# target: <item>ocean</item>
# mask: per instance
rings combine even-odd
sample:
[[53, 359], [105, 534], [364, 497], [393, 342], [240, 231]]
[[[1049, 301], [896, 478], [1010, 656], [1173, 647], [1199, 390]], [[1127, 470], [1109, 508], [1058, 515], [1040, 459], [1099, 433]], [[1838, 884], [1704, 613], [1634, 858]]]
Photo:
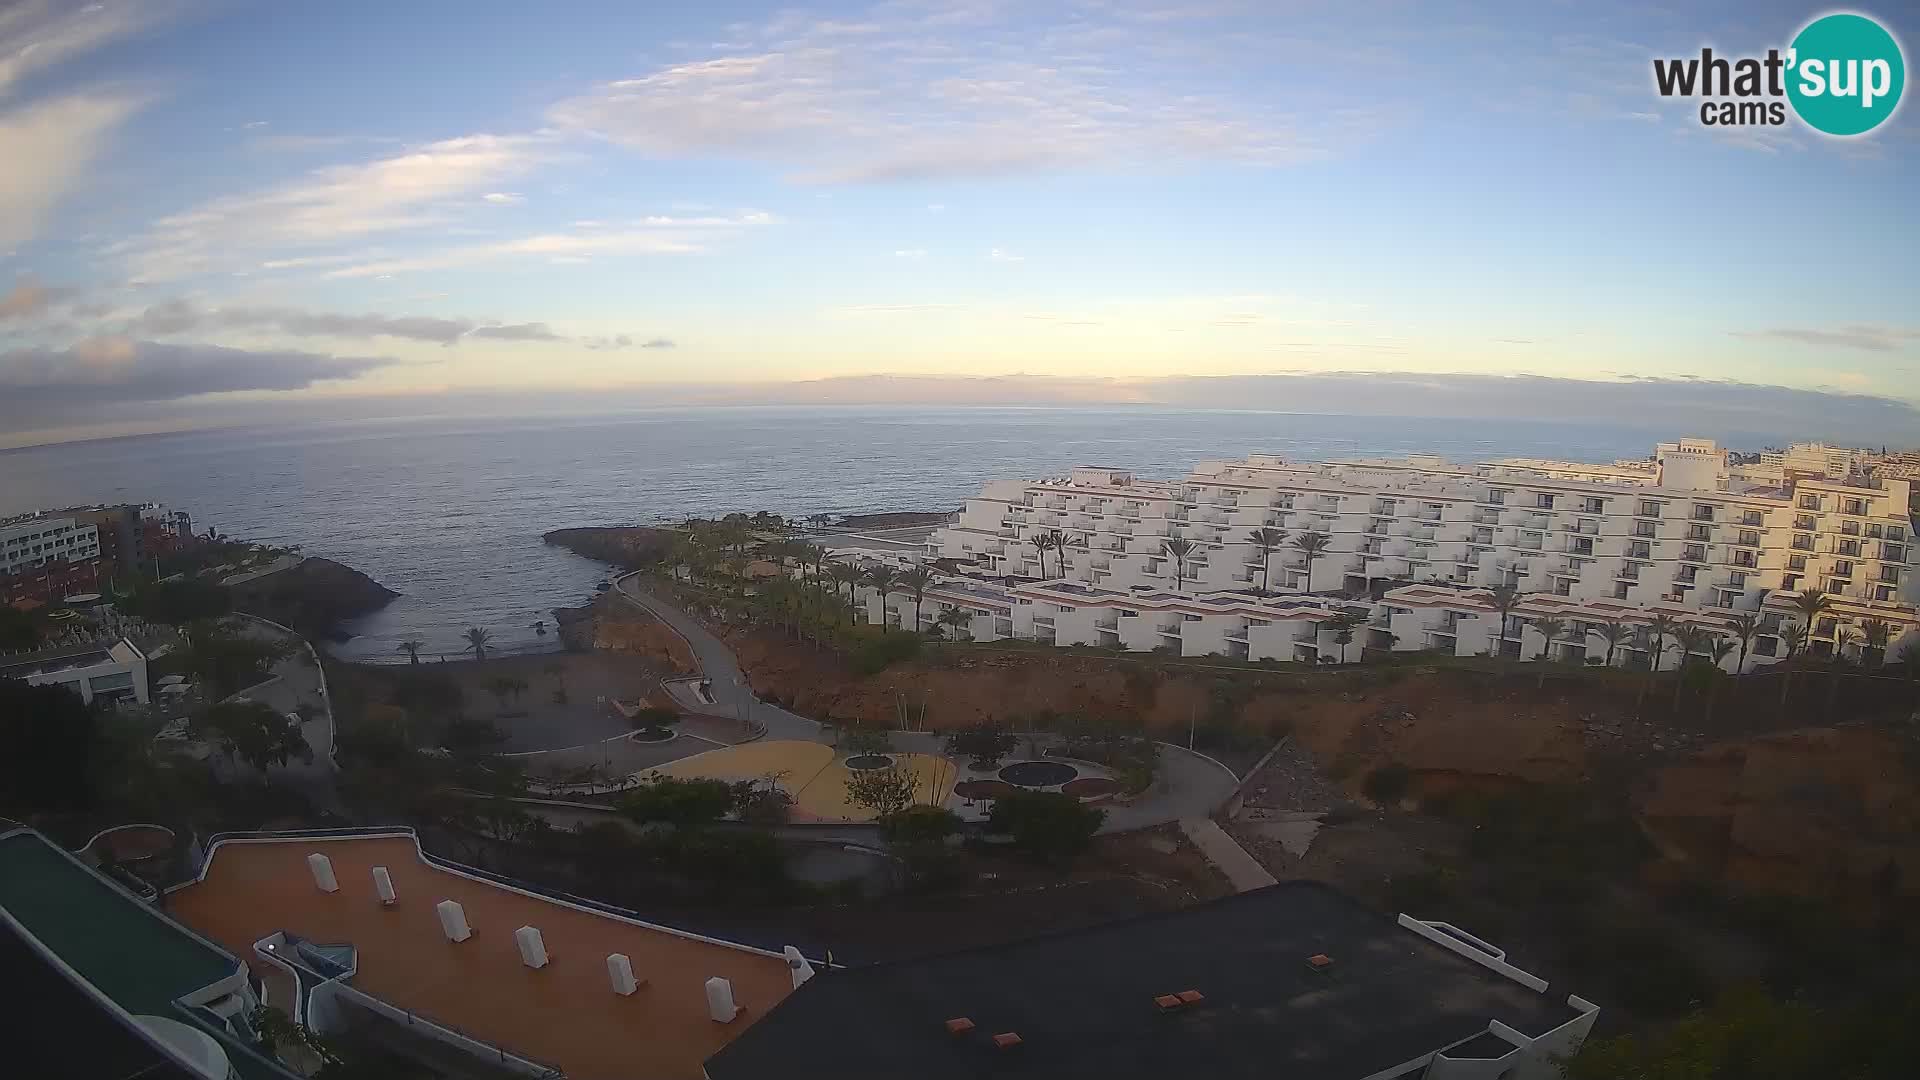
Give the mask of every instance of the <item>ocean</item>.
[[553, 633], [538, 637], [530, 626], [590, 597], [607, 568], [540, 541], [558, 527], [652, 523], [762, 508], [789, 516], [955, 508], [987, 479], [1055, 475], [1079, 463], [1111, 466], [1162, 479], [1183, 475], [1196, 460], [1268, 452], [1303, 458], [1434, 452], [1455, 459], [1516, 455], [1599, 461], [1645, 456], [1664, 433], [1624, 426], [1125, 408], [957, 408], [872, 406], [668, 409], [573, 417], [395, 418], [146, 436], [0, 451], [0, 515], [53, 506], [153, 500], [192, 514], [198, 530], [288, 545], [353, 566], [403, 595], [391, 605], [347, 628], [354, 636], [332, 647], [343, 658], [393, 661], [398, 641], [417, 635], [432, 654], [457, 655], [465, 627], [486, 626], [504, 651], [557, 648]]

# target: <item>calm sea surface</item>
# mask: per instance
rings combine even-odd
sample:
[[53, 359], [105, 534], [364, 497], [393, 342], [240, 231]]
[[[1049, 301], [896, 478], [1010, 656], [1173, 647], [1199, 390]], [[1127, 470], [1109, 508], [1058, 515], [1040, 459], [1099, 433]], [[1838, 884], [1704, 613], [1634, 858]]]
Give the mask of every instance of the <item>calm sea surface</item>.
[[397, 642], [417, 634], [435, 652], [455, 653], [464, 627], [484, 625], [507, 650], [553, 647], [529, 628], [556, 606], [579, 604], [607, 574], [605, 567], [540, 542], [544, 531], [567, 526], [646, 523], [760, 508], [788, 515], [953, 508], [989, 478], [1053, 475], [1079, 463], [1129, 468], [1146, 477], [1177, 477], [1199, 459], [1269, 452], [1301, 457], [1435, 453], [1456, 458], [1518, 454], [1601, 461], [1647, 455], [1657, 434], [1629, 427], [1174, 410], [852, 407], [682, 409], [557, 418], [410, 418], [151, 436], [0, 452], [0, 515], [50, 506], [152, 499], [192, 513], [198, 529], [303, 548], [361, 569], [403, 596], [351, 629], [357, 636], [335, 649], [348, 658], [392, 660]]

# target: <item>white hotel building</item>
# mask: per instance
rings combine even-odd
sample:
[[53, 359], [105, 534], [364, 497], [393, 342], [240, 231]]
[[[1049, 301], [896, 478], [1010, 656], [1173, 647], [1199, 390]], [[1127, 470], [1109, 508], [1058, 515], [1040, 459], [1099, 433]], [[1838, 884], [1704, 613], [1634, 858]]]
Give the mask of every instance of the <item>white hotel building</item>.
[[[1832, 595], [1832, 612], [1812, 628], [1811, 652], [1829, 655], [1848, 628], [1875, 617], [1894, 626], [1886, 656], [1920, 637], [1913, 482], [1808, 476], [1772, 463], [1730, 467], [1727, 453], [1707, 440], [1660, 444], [1653, 460], [1600, 465], [1525, 459], [1461, 465], [1434, 458], [1307, 463], [1267, 455], [1201, 463], [1181, 482], [1146, 481], [1114, 468], [1078, 468], [1062, 479], [991, 482], [927, 542], [927, 557], [953, 561], [962, 576], [927, 591], [922, 623], [950, 604], [971, 612], [976, 640], [1008, 637], [1260, 660], [1338, 659], [1342, 651], [1323, 625], [1345, 610], [1366, 616], [1347, 652], [1354, 659], [1362, 647], [1536, 656], [1547, 645], [1528, 620], [1552, 615], [1586, 628], [1612, 619], [1641, 622], [1659, 613], [1715, 629], [1740, 612], [1760, 612], [1764, 628], [1749, 650], [1748, 668], [1773, 662], [1786, 652], [1779, 635], [1793, 594], [1812, 587]], [[1507, 627], [1495, 627], [1487, 587], [1513, 583], [1527, 594]], [[912, 597], [893, 591], [883, 609], [870, 588], [864, 596], [872, 621], [912, 620]], [[1248, 534], [1264, 526], [1289, 534], [1267, 565]], [[1290, 540], [1308, 530], [1331, 540], [1312, 566]], [[1558, 657], [1576, 661], [1604, 646], [1586, 637], [1554, 643]], [[1162, 544], [1175, 537], [1194, 543], [1181, 581]], [[1056, 532], [1066, 545], [1040, 553], [1029, 538]], [[1663, 667], [1680, 662], [1669, 640]], [[1615, 662], [1646, 655], [1622, 648]]]

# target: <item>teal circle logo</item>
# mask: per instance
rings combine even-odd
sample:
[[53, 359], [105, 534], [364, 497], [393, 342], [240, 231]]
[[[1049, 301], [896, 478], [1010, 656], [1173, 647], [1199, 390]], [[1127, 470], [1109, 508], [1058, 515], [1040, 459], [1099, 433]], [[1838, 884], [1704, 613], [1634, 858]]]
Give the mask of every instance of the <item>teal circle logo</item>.
[[1804, 123], [1825, 134], [1844, 137], [1864, 134], [1884, 122], [1897, 108], [1904, 86], [1904, 58], [1899, 45], [1891, 33], [1874, 20], [1858, 14], [1836, 13], [1813, 20], [1794, 39], [1789, 49], [1787, 94], [1793, 108]]

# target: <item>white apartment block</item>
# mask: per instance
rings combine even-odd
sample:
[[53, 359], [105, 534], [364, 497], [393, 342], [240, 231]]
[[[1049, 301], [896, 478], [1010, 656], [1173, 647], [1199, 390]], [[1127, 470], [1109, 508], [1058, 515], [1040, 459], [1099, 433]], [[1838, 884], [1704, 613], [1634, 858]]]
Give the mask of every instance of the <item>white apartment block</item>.
[[76, 562], [99, 557], [100, 552], [98, 530], [93, 524], [78, 524], [72, 518], [54, 517], [31, 517], [0, 524], [0, 576], [8, 576], [40, 568], [51, 562]]
[[[1460, 465], [1433, 458], [1305, 463], [1267, 455], [1201, 463], [1181, 482], [1143, 481], [1120, 469], [1079, 468], [1056, 480], [991, 482], [927, 542], [927, 557], [954, 561], [964, 576], [997, 581], [1005, 614], [976, 619], [975, 638], [1014, 636], [1135, 649], [1172, 646], [1182, 654], [1290, 660], [1314, 654], [1337, 655], [1310, 626], [1357, 606], [1369, 619], [1357, 638], [1367, 647], [1537, 656], [1544, 643], [1524, 620], [1552, 616], [1589, 626], [1616, 619], [1640, 624], [1657, 613], [1717, 628], [1742, 612], [1760, 613], [1770, 629], [1749, 651], [1750, 667], [1785, 654], [1778, 635], [1792, 595], [1811, 588], [1830, 593], [1834, 613], [1812, 628], [1811, 652], [1830, 653], [1845, 630], [1873, 617], [1893, 624], [1889, 657], [1920, 630], [1910, 481], [1789, 477], [1769, 465], [1729, 466], [1726, 451], [1704, 439], [1660, 444], [1652, 461], [1603, 465], [1524, 459]], [[1528, 594], [1509, 627], [1493, 628], [1487, 588], [1511, 584]], [[1310, 562], [1291, 540], [1306, 531], [1328, 536], [1327, 550]], [[1288, 534], [1267, 560], [1249, 534], [1264, 527]], [[1597, 642], [1555, 644], [1565, 658], [1580, 659]], [[1183, 565], [1162, 546], [1173, 538], [1194, 545]], [[1030, 541], [1057, 533], [1065, 544], [1042, 551]], [[1178, 612], [1179, 640], [1161, 632]], [[1679, 663], [1670, 641], [1662, 666]]]

